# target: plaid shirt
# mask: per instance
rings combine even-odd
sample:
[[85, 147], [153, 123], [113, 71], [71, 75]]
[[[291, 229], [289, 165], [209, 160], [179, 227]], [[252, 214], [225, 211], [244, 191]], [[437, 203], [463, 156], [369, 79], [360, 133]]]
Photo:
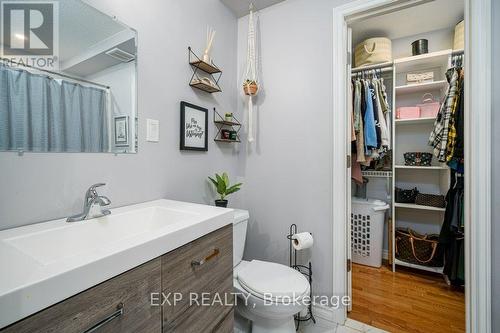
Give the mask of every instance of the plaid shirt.
[[458, 91], [458, 80], [459, 74], [456, 69], [453, 68], [448, 70], [446, 74], [449, 84], [446, 94], [445, 100], [441, 106], [439, 113], [434, 124], [434, 128], [429, 137], [429, 145], [434, 146], [434, 154], [440, 162], [446, 162], [448, 138], [450, 121], [452, 117]]
[[457, 140], [457, 134], [455, 120], [456, 116], [455, 116], [458, 106], [460, 94], [461, 80], [457, 80], [457, 93], [453, 104], [451, 116], [449, 124], [448, 136], [446, 156], [446, 162], [450, 162], [453, 157], [456, 144]]

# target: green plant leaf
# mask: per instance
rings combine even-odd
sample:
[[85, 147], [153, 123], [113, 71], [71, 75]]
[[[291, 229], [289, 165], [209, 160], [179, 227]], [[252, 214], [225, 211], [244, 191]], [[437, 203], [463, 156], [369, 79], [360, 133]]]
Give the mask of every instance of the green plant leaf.
[[219, 187], [218, 186], [218, 185], [217, 181], [212, 178], [213, 177], [208, 177], [210, 181], [214, 184], [215, 188]]
[[229, 178], [227, 173], [225, 171], [222, 176], [223, 179], [226, 186], [227, 188], [229, 185]]
[[236, 192], [240, 190], [242, 188], [240, 188], [242, 184], [243, 183], [240, 183], [236, 184], [232, 186], [226, 190], [226, 195], [228, 195]]

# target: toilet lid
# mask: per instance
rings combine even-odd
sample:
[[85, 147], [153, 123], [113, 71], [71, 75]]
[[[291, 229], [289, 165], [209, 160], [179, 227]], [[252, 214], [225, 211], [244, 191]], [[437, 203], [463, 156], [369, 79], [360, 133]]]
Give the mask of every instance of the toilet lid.
[[304, 294], [309, 293], [309, 283], [305, 276], [299, 272], [287, 266], [280, 264], [256, 260], [252, 260], [238, 272], [237, 278], [243, 288], [253, 295], [263, 299], [271, 299], [276, 302], [280, 302], [285, 297], [287, 301], [302, 297]]

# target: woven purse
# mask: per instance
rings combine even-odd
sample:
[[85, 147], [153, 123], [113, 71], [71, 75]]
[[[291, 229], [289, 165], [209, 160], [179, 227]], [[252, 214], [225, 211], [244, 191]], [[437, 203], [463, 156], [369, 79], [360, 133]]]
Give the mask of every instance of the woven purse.
[[408, 190], [401, 189], [396, 187], [395, 192], [395, 201], [399, 203], [415, 203], [416, 198], [419, 193], [419, 192], [416, 188]]
[[408, 166], [430, 166], [431, 164], [432, 158], [432, 154], [431, 153], [419, 152], [405, 152], [404, 155], [405, 165]]
[[439, 195], [429, 194], [418, 193], [416, 196], [415, 200], [415, 204], [420, 205], [436, 207], [440, 208], [444, 208], [445, 206], [445, 198], [443, 195]]
[[396, 245], [395, 252], [398, 259], [409, 263], [414, 264], [432, 267], [443, 267], [443, 251], [438, 240], [440, 235], [432, 234], [421, 235], [410, 229], [406, 229], [398, 228], [396, 231]]

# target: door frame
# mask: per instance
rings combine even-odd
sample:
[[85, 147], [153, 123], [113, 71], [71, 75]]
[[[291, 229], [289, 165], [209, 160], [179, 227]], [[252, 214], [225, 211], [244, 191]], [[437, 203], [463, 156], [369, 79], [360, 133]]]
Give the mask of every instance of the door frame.
[[[491, 333], [491, 327], [491, 35], [491, 0], [465, 0], [465, 67], [467, 71], [465, 82], [465, 165], [468, 174], [465, 178], [465, 234], [465, 266], [466, 284], [465, 288], [466, 316], [466, 332]], [[426, 0], [356, 0], [333, 9], [333, 104], [332, 127], [333, 138], [332, 161], [332, 189], [335, 189], [332, 203], [333, 239], [333, 295], [347, 295], [347, 228], [346, 223], [351, 217], [347, 215], [348, 209], [348, 188], [351, 180], [347, 179], [346, 160], [350, 152], [346, 143], [348, 124], [347, 105], [347, 72], [349, 60], [347, 54], [347, 21], [367, 17], [390, 7], [403, 8]], [[343, 307], [333, 311], [333, 320], [343, 324], [347, 318], [347, 308]]]

